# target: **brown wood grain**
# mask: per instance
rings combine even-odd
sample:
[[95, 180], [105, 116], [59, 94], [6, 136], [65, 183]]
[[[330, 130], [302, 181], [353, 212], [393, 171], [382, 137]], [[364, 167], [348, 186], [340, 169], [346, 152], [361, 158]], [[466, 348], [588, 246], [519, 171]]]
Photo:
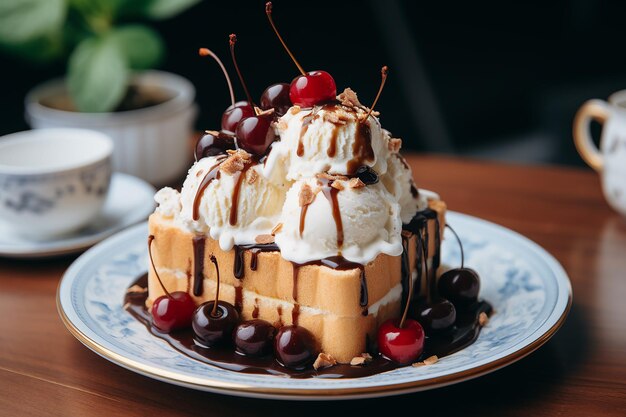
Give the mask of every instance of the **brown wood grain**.
[[63, 326], [56, 312], [55, 293], [60, 277], [75, 257], [40, 261], [0, 260], [0, 415], [7, 416], [221, 415], [242, 416], [264, 415], [315, 416], [328, 415], [370, 415], [382, 406], [391, 413], [409, 410], [416, 415], [517, 416], [626, 416], [626, 220], [609, 209], [602, 197], [597, 176], [591, 171], [553, 167], [517, 166], [444, 157], [409, 155], [409, 160], [419, 187], [437, 190], [452, 209], [496, 222], [526, 235], [544, 247], [562, 263], [570, 276], [574, 291], [574, 303], [568, 320], [554, 338], [532, 355], [506, 368], [475, 380], [436, 390], [397, 397], [329, 403], [285, 402], [237, 398], [200, 392], [152, 380], [121, 368], [97, 356], [75, 340]]

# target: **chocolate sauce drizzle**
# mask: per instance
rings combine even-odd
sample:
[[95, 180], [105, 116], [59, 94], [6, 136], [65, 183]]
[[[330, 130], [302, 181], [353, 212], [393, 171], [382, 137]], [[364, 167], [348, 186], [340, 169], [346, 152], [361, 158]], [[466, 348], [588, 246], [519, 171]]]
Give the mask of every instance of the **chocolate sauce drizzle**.
[[206, 189], [211, 182], [216, 179], [220, 179], [220, 172], [219, 168], [222, 163], [227, 158], [226, 155], [218, 156], [218, 162], [210, 168], [203, 178], [194, 197], [192, 217], [196, 222], [199, 218], [199, 207], [201, 199]]
[[252, 271], [256, 270], [258, 265], [258, 254], [261, 252], [272, 252], [280, 250], [275, 243], [271, 243], [267, 244], [258, 244], [238, 245], [234, 245], [234, 258], [233, 275], [238, 279], [243, 279], [245, 271], [244, 260], [244, 255], [247, 250], [251, 253], [250, 268]]
[[[161, 332], [153, 326], [150, 314], [145, 305], [147, 297], [147, 274], [140, 277], [129, 286], [129, 290], [137, 285], [142, 291], [127, 291], [123, 302], [128, 312], [145, 326], [155, 336], [163, 340], [179, 352], [207, 364], [231, 371], [250, 374], [271, 375], [293, 378], [325, 378], [332, 379], [365, 377], [396, 369], [402, 366], [394, 363], [375, 353], [368, 337], [366, 339], [368, 352], [373, 353], [374, 360], [365, 366], [338, 365], [320, 370], [308, 369], [301, 371], [291, 370], [280, 365], [272, 355], [261, 357], [252, 357], [239, 354], [230, 346], [206, 348], [195, 343], [192, 329], [184, 329], [167, 334]], [[433, 355], [441, 357], [451, 354], [473, 343], [479, 333], [478, 317], [481, 311], [489, 315], [492, 310], [487, 303], [479, 302], [458, 317], [453, 332], [426, 338], [424, 351], [418, 361]], [[282, 317], [282, 308], [278, 306], [279, 317]], [[282, 325], [282, 320], [277, 324]]]
[[204, 276], [203, 271], [204, 265], [205, 237], [202, 235], [196, 235], [192, 238], [193, 252], [193, 258], [194, 262], [193, 275], [194, 279], [193, 282], [193, 295], [197, 296], [201, 296], [203, 293], [203, 284]]
[[244, 164], [244, 169], [233, 174], [236, 178], [235, 179], [235, 186], [232, 193], [231, 206], [229, 218], [229, 222], [231, 226], [237, 225], [238, 215], [238, 204], [240, 193], [241, 185], [246, 176], [247, 171], [255, 164], [255, 160], [251, 160]]
[[336, 226], [338, 254], [340, 255], [344, 240], [344, 234], [340, 208], [339, 205], [337, 196], [340, 190], [336, 188], [332, 187], [333, 180], [322, 178], [318, 178], [318, 182], [321, 186], [321, 190], [324, 195], [328, 201], [331, 205], [333, 218]]

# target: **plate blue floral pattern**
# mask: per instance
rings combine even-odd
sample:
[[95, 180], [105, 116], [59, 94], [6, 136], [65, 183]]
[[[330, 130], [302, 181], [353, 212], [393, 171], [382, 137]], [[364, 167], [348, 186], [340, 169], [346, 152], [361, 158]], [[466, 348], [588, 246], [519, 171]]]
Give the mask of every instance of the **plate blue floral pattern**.
[[[421, 390], [443, 385], [441, 377], [458, 375], [457, 379], [446, 379], [448, 384], [483, 374], [470, 371], [496, 363], [500, 364], [490, 370], [506, 365], [523, 356], [514, 354], [546, 338], [562, 320], [571, 302], [571, 286], [566, 274], [556, 260], [537, 245], [516, 233], [497, 225], [466, 215], [450, 212], [447, 219], [461, 237], [465, 250], [466, 264], [479, 272], [482, 281], [481, 296], [494, 306], [495, 313], [474, 344], [429, 366], [421, 367], [407, 367], [365, 378], [332, 380], [324, 379], [287, 379], [282, 377], [254, 375], [225, 371], [194, 360], [179, 353], [163, 341], [151, 335], [143, 325], [130, 316], [122, 307], [125, 290], [136, 277], [145, 273], [148, 260], [146, 244], [147, 224], [138, 225], [106, 240], [82, 255], [67, 271], [59, 287], [58, 299], [59, 309], [66, 324], [81, 341], [104, 357], [120, 365], [154, 378], [181, 385], [228, 394], [277, 398], [319, 398], [321, 394], [332, 395], [333, 391], [346, 393], [345, 398], [376, 396], [376, 389], [380, 387], [380, 395]], [[443, 242], [442, 259], [444, 264], [457, 265], [460, 261], [459, 248], [454, 240], [449, 238]], [[394, 391], [393, 386], [403, 387]]]

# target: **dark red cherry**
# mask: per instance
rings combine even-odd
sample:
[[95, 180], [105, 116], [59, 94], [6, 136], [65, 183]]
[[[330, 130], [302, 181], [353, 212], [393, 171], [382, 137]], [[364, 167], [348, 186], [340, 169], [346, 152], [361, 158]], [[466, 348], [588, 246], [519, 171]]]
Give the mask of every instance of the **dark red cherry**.
[[279, 83], [269, 86], [263, 93], [260, 100], [260, 105], [263, 110], [275, 109], [275, 115], [281, 116], [285, 114], [292, 105], [290, 98], [290, 85], [286, 83]]
[[231, 341], [231, 337], [233, 330], [237, 324], [239, 319], [239, 315], [235, 308], [229, 303], [223, 301], [219, 301], [214, 315], [213, 310], [215, 301], [210, 301], [204, 303], [197, 308], [193, 314], [192, 327], [197, 340], [202, 344], [208, 347], [223, 343], [227, 343]]
[[154, 326], [160, 330], [165, 332], [169, 332], [173, 330], [182, 328], [189, 327], [191, 323], [193, 314], [196, 307], [195, 303], [192, 298], [188, 293], [181, 291], [176, 291], [157, 298], [154, 302], [151, 308], [151, 312]]
[[456, 318], [456, 310], [453, 304], [447, 300], [442, 298], [438, 298], [427, 302], [423, 300], [412, 307], [412, 312], [411, 316], [417, 320], [422, 326], [426, 333], [432, 333], [444, 331], [450, 328], [454, 325]]
[[378, 183], [379, 179], [378, 174], [371, 167], [367, 166], [361, 166], [357, 168], [356, 175], [364, 184], [369, 185]]
[[318, 353], [315, 339], [311, 332], [303, 327], [292, 325], [280, 328], [274, 340], [274, 352], [277, 359], [280, 363], [286, 367], [297, 370], [301, 370], [313, 363]]
[[301, 75], [295, 78], [291, 83], [289, 96], [292, 103], [301, 107], [312, 107], [317, 104], [337, 99], [336, 98], [336, 85], [334, 80], [328, 72], [322, 71], [311, 71], [305, 75]]
[[253, 108], [248, 102], [244, 101], [239, 101], [233, 105], [229, 106], [224, 112], [222, 116], [221, 125], [222, 130], [233, 134], [236, 130], [237, 126], [242, 119], [256, 115]]
[[218, 132], [210, 131], [200, 138], [197, 143], [195, 149], [195, 153], [196, 161], [205, 157], [214, 156], [226, 153], [227, 150], [235, 150], [236, 148], [234, 135], [228, 133], [223, 131]]
[[265, 153], [270, 145], [275, 139], [275, 132], [271, 125], [273, 120], [271, 115], [260, 115], [246, 118], [242, 120], [237, 127], [236, 134], [239, 147], [250, 153], [261, 156]]
[[476, 271], [469, 268], [456, 268], [447, 271], [440, 276], [438, 283], [438, 291], [441, 296], [449, 300], [458, 308], [463, 308], [477, 301], [478, 296], [480, 289], [480, 280]]
[[406, 319], [402, 328], [399, 327], [400, 319], [389, 319], [380, 326], [377, 337], [379, 350], [383, 355], [395, 362], [402, 364], [408, 364], [416, 361], [423, 351], [425, 338], [424, 330], [420, 324], [416, 321], [411, 319]]
[[271, 352], [273, 346], [273, 342], [276, 330], [269, 322], [259, 319], [253, 319], [242, 323], [237, 326], [233, 333], [233, 339], [237, 352], [251, 356], [262, 356]]

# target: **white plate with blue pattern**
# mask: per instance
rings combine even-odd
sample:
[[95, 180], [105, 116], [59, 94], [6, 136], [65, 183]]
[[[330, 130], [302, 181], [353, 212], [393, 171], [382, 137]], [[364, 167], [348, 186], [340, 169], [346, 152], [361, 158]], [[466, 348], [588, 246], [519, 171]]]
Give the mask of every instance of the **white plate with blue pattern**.
[[[276, 376], [247, 374], [228, 371], [197, 361], [178, 352], [164, 341], [151, 335], [144, 326], [123, 309], [123, 300], [127, 287], [140, 275], [146, 272], [148, 263], [146, 241], [148, 230], [146, 223], [135, 226], [110, 238], [87, 251], [68, 269], [59, 286], [57, 297], [58, 310], [66, 326], [82, 343], [103, 357], [121, 366], [152, 378], [187, 387], [231, 395], [280, 399], [342, 399], [372, 397], [420, 391], [468, 380], [493, 371], [517, 361], [543, 345], [563, 323], [571, 306], [572, 294], [569, 279], [560, 264], [540, 246], [511, 230], [471, 216], [449, 212], [446, 218], [463, 240], [467, 265], [478, 271], [481, 277], [481, 296], [494, 306], [495, 313], [474, 344], [429, 366], [419, 367], [406, 367], [364, 378], [330, 380], [318, 378], [292, 379]], [[453, 238], [443, 242], [442, 259], [445, 264], [459, 264], [460, 252]]]

